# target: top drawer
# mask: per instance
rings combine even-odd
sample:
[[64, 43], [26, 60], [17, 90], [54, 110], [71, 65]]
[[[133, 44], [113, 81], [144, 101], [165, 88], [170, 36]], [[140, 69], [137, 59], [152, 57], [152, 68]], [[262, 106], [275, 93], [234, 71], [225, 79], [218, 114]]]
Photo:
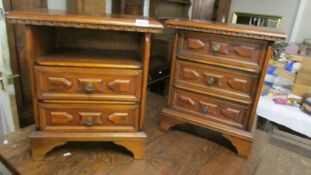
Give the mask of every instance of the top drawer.
[[185, 31], [180, 33], [178, 42], [177, 53], [177, 57], [194, 61], [211, 64], [215, 64], [232, 68], [254, 72], [258, 72], [261, 70], [261, 66], [265, 57], [267, 44], [265, 41], [253, 40], [213, 34], [209, 34], [196, 32], [187, 32]]
[[70, 100], [94, 100], [117, 101], [122, 101], [135, 102], [140, 101], [140, 93], [142, 77], [142, 71], [138, 70], [105, 69], [85, 68], [57, 67], [35, 66], [35, 70], [37, 94], [39, 99]]

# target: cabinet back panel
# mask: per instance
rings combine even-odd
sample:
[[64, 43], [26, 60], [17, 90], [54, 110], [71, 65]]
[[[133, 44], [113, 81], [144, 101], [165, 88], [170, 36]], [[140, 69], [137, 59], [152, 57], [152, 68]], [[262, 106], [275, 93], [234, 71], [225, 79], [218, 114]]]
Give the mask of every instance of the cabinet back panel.
[[120, 50], [138, 50], [140, 41], [142, 35], [141, 33], [125, 32], [112, 31], [102, 30], [93, 30], [66, 28], [58, 28], [58, 47], [72, 48], [97, 49]]

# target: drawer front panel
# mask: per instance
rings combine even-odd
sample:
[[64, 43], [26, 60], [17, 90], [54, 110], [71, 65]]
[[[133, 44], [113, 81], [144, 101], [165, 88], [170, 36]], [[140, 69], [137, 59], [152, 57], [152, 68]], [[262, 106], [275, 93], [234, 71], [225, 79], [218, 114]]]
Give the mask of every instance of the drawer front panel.
[[138, 113], [139, 109], [138, 105], [118, 105], [96, 104], [69, 104], [59, 103], [61, 104], [53, 103], [39, 103], [40, 125], [42, 130], [47, 131], [73, 131], [78, 132], [117, 131], [136, 131], [138, 124]]
[[225, 65], [236, 68], [240, 69], [251, 70], [255, 72], [259, 72], [265, 56], [267, 44], [266, 42], [240, 38], [212, 34], [189, 32], [181, 32], [178, 44], [177, 56], [181, 58], [185, 58], [202, 62], [206, 62], [212, 64]]
[[36, 75], [37, 93], [38, 99], [51, 99], [64, 100], [68, 99], [73, 100], [100, 100], [135, 101], [140, 101], [140, 92], [142, 76], [142, 72], [139, 70], [129, 70], [107, 69], [90, 69], [72, 68], [50, 67], [46, 67], [36, 66], [35, 69]]
[[229, 126], [238, 128], [243, 129], [245, 128], [248, 117], [250, 113], [250, 106], [241, 105], [237, 103], [226, 101], [222, 99], [209, 96], [201, 95], [194, 93], [192, 93], [177, 89], [173, 89], [172, 94], [172, 99], [171, 103], [172, 107], [178, 110], [188, 113], [194, 114], [193, 117], [199, 117], [216, 122]]
[[199, 90], [204, 93], [231, 99], [235, 101], [239, 101], [244, 103], [251, 104], [253, 97], [256, 93], [253, 93], [256, 89], [258, 82], [258, 76], [255, 74], [250, 74], [244, 73], [240, 71], [236, 71], [229, 69], [222, 68], [215, 66], [204, 65], [200, 64], [187, 62], [183, 61], [177, 61], [176, 66], [175, 83], [177, 87], [184, 88]]

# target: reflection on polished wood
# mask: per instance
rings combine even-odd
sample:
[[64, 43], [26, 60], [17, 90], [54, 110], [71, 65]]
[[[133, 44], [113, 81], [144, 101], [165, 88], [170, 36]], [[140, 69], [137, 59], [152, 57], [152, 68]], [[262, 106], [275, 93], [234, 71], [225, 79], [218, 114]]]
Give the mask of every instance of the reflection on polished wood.
[[174, 19], [166, 22], [166, 26], [177, 29], [192, 30], [203, 32], [219, 34], [239, 37], [241, 36], [244, 38], [252, 38], [260, 40], [277, 41], [283, 41], [287, 36], [284, 32], [272, 28], [260, 27], [259, 27], [244, 25], [229, 24], [209, 21], [203, 20], [192, 20], [178, 19]]
[[[163, 28], [162, 24], [157, 21], [147, 17], [139, 16], [128, 15], [116, 14], [94, 13], [80, 12], [74, 12], [58, 10], [54, 10], [40, 9], [41, 10], [27, 11], [15, 11], [9, 12], [7, 16], [9, 24], [10, 23], [24, 24], [26, 25], [28, 24], [42, 26], [51, 26], [80, 28], [95, 29], [107, 30], [107, 29], [120, 31], [145, 32], [156, 33], [160, 33]], [[143, 23], [137, 23], [136, 19], [144, 20], [148, 20]]]
[[[166, 99], [154, 94], [148, 94], [146, 114], [145, 131], [148, 136], [146, 148], [145, 160], [136, 160], [129, 156], [131, 154], [127, 149], [108, 142], [70, 142], [63, 146], [60, 146], [48, 153], [42, 161], [35, 161], [31, 159], [30, 135], [34, 127], [29, 127], [18, 131], [7, 136], [0, 136], [0, 159], [10, 170], [19, 174], [31, 175], [52, 174], [110, 174], [114, 175], [143, 174], [153, 175], [164, 174], [195, 174], [204, 175], [209, 174], [213, 175], [226, 174], [243, 174], [247, 175], [252, 174], [277, 174], [281, 172], [300, 174], [311, 174], [311, 156], [310, 151], [300, 148], [291, 147], [287, 144], [283, 143], [279, 143], [267, 133], [257, 130], [255, 133], [255, 139], [251, 150], [247, 160], [237, 156], [230, 150], [224, 146], [230, 147], [230, 143], [227, 144], [219, 135], [202, 128], [191, 126], [181, 126], [181, 127], [166, 133], [159, 130], [159, 120], [161, 116], [159, 113], [159, 109], [165, 106]], [[9, 140], [7, 145], [2, 144], [5, 139]], [[65, 153], [71, 153], [71, 156], [63, 157]], [[217, 140], [213, 143], [210, 139]], [[182, 130], [187, 130], [187, 132], [181, 131]]]

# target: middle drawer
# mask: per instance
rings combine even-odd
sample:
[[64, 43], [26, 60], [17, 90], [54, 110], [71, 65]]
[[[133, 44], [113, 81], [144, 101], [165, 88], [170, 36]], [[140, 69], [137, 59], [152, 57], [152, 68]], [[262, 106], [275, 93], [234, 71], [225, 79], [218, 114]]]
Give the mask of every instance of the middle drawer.
[[244, 72], [219, 67], [215, 66], [204, 65], [200, 64], [177, 60], [176, 64], [175, 79], [175, 85], [180, 88], [185, 89], [192, 91], [198, 91], [202, 93], [223, 98], [244, 103], [247, 104], [251, 104], [253, 97], [255, 93], [253, 93], [256, 89], [258, 81], [258, 76], [255, 74], [244, 73]]
[[131, 70], [109, 69], [81, 68], [53, 67], [35, 66], [36, 84], [38, 98], [44, 100], [50, 99], [65, 100], [95, 100], [118, 101], [125, 101], [136, 102], [140, 101], [141, 92], [142, 70]]

